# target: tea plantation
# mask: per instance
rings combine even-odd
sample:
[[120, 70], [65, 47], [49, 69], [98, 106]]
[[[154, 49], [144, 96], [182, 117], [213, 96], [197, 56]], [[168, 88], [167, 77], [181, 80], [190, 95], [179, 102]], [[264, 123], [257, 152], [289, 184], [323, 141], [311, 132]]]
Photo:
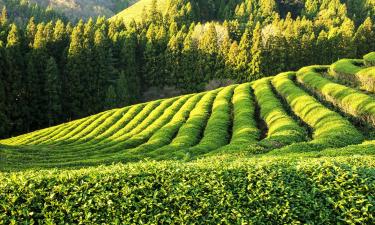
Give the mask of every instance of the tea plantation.
[[319, 65], [306, 67], [294, 72], [287, 72], [248, 83], [234, 85], [206, 92], [165, 99], [108, 111], [68, 123], [0, 141], [0, 224], [215, 224], [375, 224], [375, 53], [371, 53], [360, 59], [342, 59], [330, 65]]

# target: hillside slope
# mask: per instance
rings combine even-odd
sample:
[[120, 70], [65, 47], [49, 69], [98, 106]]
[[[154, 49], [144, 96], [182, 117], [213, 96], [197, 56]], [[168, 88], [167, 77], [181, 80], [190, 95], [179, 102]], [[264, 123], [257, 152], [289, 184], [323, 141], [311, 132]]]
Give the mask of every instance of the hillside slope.
[[128, 7], [136, 2], [138, 0], [76, 0], [69, 0], [65, 1], [57, 0], [28, 0], [33, 3], [36, 3], [44, 7], [48, 7], [63, 13], [70, 18], [78, 19], [82, 18], [86, 19], [90, 17], [106, 16], [108, 18], [114, 15], [123, 9]]
[[[117, 14], [111, 18], [109, 19], [112, 20], [116, 20], [131, 21], [132, 19], [136, 20], [136, 21], [141, 19], [142, 13], [144, 9], [148, 10], [151, 6], [152, 0], [141, 0], [136, 3], [125, 9]], [[157, 0], [157, 4], [159, 12], [165, 12], [169, 4], [169, 0]]]
[[341, 60], [329, 66], [313, 66], [303, 68], [296, 72], [289, 72], [266, 78], [250, 83], [235, 85], [203, 93], [193, 94], [136, 105], [120, 109], [115, 109], [75, 121], [9, 139], [0, 141], [1, 169], [14, 168], [68, 166], [85, 165], [95, 165], [104, 163], [137, 161], [146, 158], [159, 159], [189, 159], [204, 155], [210, 155], [220, 152], [243, 151], [247, 153], [296, 153], [326, 150], [328, 154], [346, 154], [350, 152], [373, 152], [375, 148], [374, 134], [375, 122], [374, 73], [373, 67], [366, 67], [363, 60]]
[[303, 68], [296, 72], [288, 72], [249, 83], [234, 85], [207, 92], [160, 100], [119, 109], [114, 109], [64, 124], [5, 140], [0, 140], [0, 224], [248, 224], [375, 224], [375, 204], [375, 142], [374, 53], [365, 56], [363, 60], [343, 59], [329, 66], [312, 66]]

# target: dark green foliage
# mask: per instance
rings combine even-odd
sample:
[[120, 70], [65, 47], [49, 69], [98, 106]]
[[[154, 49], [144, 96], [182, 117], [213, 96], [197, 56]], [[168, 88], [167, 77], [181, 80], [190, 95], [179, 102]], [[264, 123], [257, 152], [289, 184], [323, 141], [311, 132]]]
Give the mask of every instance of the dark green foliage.
[[56, 62], [55, 62], [54, 58], [51, 57], [47, 62], [45, 74], [46, 74], [45, 92], [47, 100], [47, 107], [46, 107], [48, 111], [47, 118], [48, 116], [48, 125], [51, 126], [57, 123], [62, 113], [61, 108], [61, 98], [60, 100], [61, 92], [61, 84], [59, 78], [59, 73]]
[[35, 172], [5, 173], [0, 174], [0, 220], [5, 223], [62, 223], [75, 224], [82, 223], [161, 224], [168, 223], [189, 224], [193, 223], [216, 224], [259, 223], [273, 224], [322, 223], [326, 224], [347, 223], [372, 224], [375, 220], [373, 212], [375, 183], [374, 162], [371, 157], [358, 157], [354, 160], [347, 158], [334, 160], [330, 159], [309, 159], [301, 160], [288, 158], [262, 159], [234, 159], [230, 157], [214, 157], [209, 159], [187, 164], [168, 162], [157, 163], [147, 162], [130, 165], [118, 165], [69, 171], [56, 170]]
[[5, 16], [4, 11], [6, 9], [8, 17], [9, 22], [14, 22], [22, 25], [26, 24], [29, 18], [33, 17], [39, 22], [44, 22], [52, 20], [62, 19], [66, 22], [68, 20], [64, 15], [53, 10], [42, 7], [40, 5], [31, 3], [31, 1], [19, 0], [1, 0], [0, 4], [4, 7], [0, 21], [4, 21]]
[[109, 86], [109, 87], [106, 94], [105, 103], [105, 107], [108, 109], [110, 109], [115, 107], [117, 103], [117, 98], [114, 87], [113, 86]]

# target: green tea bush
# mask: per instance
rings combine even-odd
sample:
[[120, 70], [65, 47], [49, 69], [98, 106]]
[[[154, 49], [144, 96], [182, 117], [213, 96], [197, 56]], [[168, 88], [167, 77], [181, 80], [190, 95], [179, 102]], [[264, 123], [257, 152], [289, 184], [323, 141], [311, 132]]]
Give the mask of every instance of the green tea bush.
[[[93, 145], [99, 143], [104, 140], [108, 138], [113, 136], [114, 134], [118, 133], [122, 130], [126, 130], [126, 126], [134, 120], [136, 120], [136, 117], [141, 114], [142, 110], [144, 109], [149, 110], [145, 107], [150, 106], [147, 108], [157, 107], [160, 103], [162, 101], [158, 100], [160, 101], [156, 101], [144, 104], [140, 104], [133, 106], [118, 120], [112, 125], [108, 127], [101, 133], [89, 141], [86, 141], [81, 144], [84, 145], [88, 145], [92, 144]], [[132, 128], [127, 127], [127, 132]], [[77, 146], [76, 144], [75, 149]]]
[[[352, 144], [357, 144], [363, 141], [364, 137], [349, 121], [341, 116], [337, 113], [328, 109], [317, 100], [298, 87], [294, 82], [295, 74], [294, 72], [289, 72], [280, 74], [273, 78], [272, 83], [279, 94], [288, 102], [294, 113], [313, 129], [313, 139], [310, 143], [319, 145], [311, 148], [316, 148], [320, 145], [326, 147], [343, 147]], [[301, 146], [297, 144], [287, 148], [294, 148], [304, 150], [308, 150], [306, 145]]]
[[342, 59], [332, 64], [329, 68], [328, 74], [332, 76], [344, 84], [348, 85], [359, 86], [360, 83], [356, 76], [357, 72], [359, 72], [364, 64], [363, 60], [347, 59]]
[[[168, 100], [167, 102], [171, 101], [172, 104], [167, 108], [161, 110], [161, 114], [155, 112], [155, 120], [146, 120], [143, 122], [147, 122], [140, 131], [132, 135], [129, 134], [128, 138], [121, 142], [115, 144], [110, 147], [87, 150], [74, 152], [71, 155], [61, 154], [56, 158], [46, 158], [39, 162], [44, 162], [50, 164], [56, 163], [58, 164], [62, 162], [65, 163], [76, 162], [99, 162], [109, 159], [118, 158], [121, 156], [122, 152], [128, 150], [126, 149], [134, 148], [142, 144], [147, 142], [150, 137], [157, 131], [171, 120], [171, 119], [182, 106], [192, 95], [187, 95], [176, 99]], [[151, 115], [157, 110], [155, 110], [149, 115]], [[63, 160], [61, 158], [63, 155]], [[165, 105], [169, 105], [168, 103]]]
[[271, 148], [275, 148], [297, 142], [305, 141], [308, 136], [306, 130], [297, 123], [293, 118], [288, 115], [279, 99], [275, 95], [272, 90], [270, 83], [271, 78], [264, 78], [253, 83], [254, 93], [260, 108], [260, 113], [262, 118], [266, 123], [268, 128], [267, 137], [259, 143]]
[[255, 118], [255, 103], [251, 93], [251, 83], [246, 83], [242, 84], [235, 88], [232, 103], [233, 101], [233, 128], [232, 137], [230, 143], [232, 145], [239, 145], [253, 143], [259, 139], [260, 133], [259, 129], [257, 127], [257, 122]]
[[358, 119], [375, 127], [375, 99], [372, 97], [361, 92], [346, 86], [335, 83], [323, 77], [318, 73], [316, 71], [314, 67], [308, 67], [301, 70], [297, 72], [297, 80], [301, 83], [307, 88], [311, 90], [317, 94], [323, 99], [331, 103], [337, 107], [342, 111]]
[[87, 123], [87, 121], [92, 121], [94, 117], [98, 116], [99, 115], [94, 115], [85, 118], [69, 122], [63, 127], [59, 127], [52, 132], [43, 132], [43, 130], [40, 132], [43, 133], [36, 138], [34, 138], [30, 139], [26, 137], [25, 142], [24, 140], [23, 144], [33, 145], [36, 145], [42, 143], [47, 140], [54, 138], [57, 138], [64, 135], [69, 132], [73, 130], [78, 126], [84, 123]]
[[[55, 148], [59, 151], [54, 151], [49, 148], [45, 151], [41, 150], [39, 152], [31, 153], [34, 163], [46, 161], [47, 162], [52, 162], [65, 161], [71, 159], [81, 158], [83, 155], [88, 154], [111, 147], [119, 143], [118, 139], [126, 140], [132, 136], [131, 134], [136, 134], [142, 131], [146, 127], [160, 116], [160, 114], [176, 100], [176, 98], [172, 98], [164, 101], [158, 101], [152, 102], [148, 104], [137, 114], [133, 114], [134, 118], [114, 134], [112, 136], [105, 139], [93, 145], [89, 144], [77, 147], [57, 148]], [[137, 130], [135, 129], [140, 128]]]
[[213, 104], [212, 111], [211, 115], [207, 123], [203, 136], [198, 145], [193, 147], [181, 150], [174, 153], [177, 158], [192, 157], [204, 154], [229, 144], [231, 135], [230, 131], [232, 123], [231, 106], [231, 101], [236, 85], [232, 85], [224, 88], [219, 92]]
[[106, 166], [70, 171], [57, 170], [4, 173], [0, 173], [0, 223], [5, 224], [371, 224], [375, 223], [374, 213], [375, 179], [375, 167], [373, 157], [349, 157], [333, 160], [328, 158], [299, 160], [291, 158], [244, 159], [223, 157], [214, 157], [190, 163], [182, 163], [172, 161], [160, 162], [144, 162], [135, 164]]
[[127, 150], [125, 154], [141, 154], [141, 156], [147, 152], [151, 151], [164, 146], [170, 144], [175, 137], [178, 131], [188, 118], [191, 112], [202, 97], [203, 93], [197, 94], [191, 97], [187, 101], [173, 117], [169, 122], [158, 130], [151, 136], [147, 142], [143, 144], [136, 148]]
[[364, 59], [364, 63], [365, 61], [366, 66], [375, 66], [375, 52], [372, 52], [368, 54], [363, 57]]
[[65, 136], [67, 137], [61, 139], [53, 144], [53, 146], [62, 146], [60, 145], [68, 146], [68, 145], [77, 141], [83, 138], [87, 135], [93, 130], [98, 128], [101, 124], [103, 124], [105, 120], [112, 117], [118, 110], [111, 110], [113, 111], [104, 114], [97, 118], [81, 130], [80, 131], [73, 134], [69, 134]]
[[[124, 108], [115, 110], [115, 112], [110, 116], [101, 120], [97, 121], [86, 128], [86, 132], [81, 132], [80, 137], [70, 138], [71, 139], [68, 143], [63, 146], [66, 147], [73, 145], [76, 146], [81, 143], [87, 143], [94, 138], [97, 137], [104, 132], [109, 128], [113, 126], [116, 122], [122, 118], [126, 117], [126, 113], [128, 112], [130, 107], [126, 107]], [[138, 108], [135, 105], [134, 108]]]
[[213, 103], [217, 94], [220, 89], [216, 89], [218, 90], [211, 91], [204, 95], [201, 100], [197, 103], [196, 107], [192, 111], [188, 119], [185, 124], [181, 127], [177, 135], [170, 144], [161, 148], [154, 150], [151, 152], [145, 154], [153, 158], [164, 159], [168, 159], [173, 152], [196, 145], [198, 144], [202, 136], [208, 120], [209, 118]]
[[356, 75], [361, 85], [361, 87], [360, 88], [369, 92], [374, 93], [375, 93], [375, 66], [360, 70]]
[[[102, 116], [107, 116], [113, 113], [113, 111], [108, 111], [103, 113], [102, 113], [92, 116], [87, 120], [80, 124], [72, 127], [72, 129], [66, 129], [61, 132], [60, 133], [49, 138], [43, 138], [42, 140], [38, 140], [37, 143], [39, 145], [53, 144], [58, 143], [69, 138], [70, 137], [75, 135], [82, 131], [84, 129], [91, 124], [96, 120]], [[33, 145], [37, 144], [35, 142], [33, 142], [35, 143], [29, 143]]]

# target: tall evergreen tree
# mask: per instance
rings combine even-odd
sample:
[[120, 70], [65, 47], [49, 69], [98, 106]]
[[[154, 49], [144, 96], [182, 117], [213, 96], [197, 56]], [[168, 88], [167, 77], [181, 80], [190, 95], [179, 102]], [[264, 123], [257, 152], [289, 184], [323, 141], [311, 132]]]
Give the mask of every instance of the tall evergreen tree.
[[250, 68], [251, 73], [249, 79], [248, 77], [248, 81], [254, 80], [263, 76], [262, 66], [263, 62], [263, 52], [261, 27], [259, 21], [256, 25], [253, 35], [252, 42], [251, 53], [252, 57], [251, 61]]
[[116, 107], [117, 101], [116, 93], [114, 87], [111, 85], [110, 85], [107, 90], [106, 93], [105, 102], [104, 100], [105, 104], [105, 109], [110, 109]]
[[23, 101], [24, 99], [24, 92], [25, 88], [23, 80], [24, 80], [23, 74], [25, 74], [23, 70], [24, 66], [24, 58], [21, 51], [22, 49], [22, 38], [17, 26], [15, 24], [11, 24], [9, 33], [7, 37], [6, 52], [6, 63], [5, 88], [5, 92], [8, 96], [6, 99], [6, 107], [8, 110], [8, 118], [12, 121], [11, 126], [11, 132], [15, 134], [19, 133], [24, 130], [28, 130], [25, 119], [25, 114], [24, 114], [27, 110], [26, 106]]
[[62, 108], [65, 113], [66, 119], [69, 120], [83, 116], [85, 113], [81, 111], [81, 102], [85, 100], [82, 95], [83, 87], [80, 79], [81, 75], [85, 73], [85, 69], [81, 63], [85, 61], [83, 53], [83, 30], [84, 28], [82, 20], [77, 25], [77, 26], [73, 28], [73, 31], [71, 35], [71, 39], [68, 51], [67, 59], [67, 63], [64, 76], [63, 83], [63, 89], [64, 91]]
[[243, 35], [242, 35], [240, 43], [238, 47], [239, 52], [237, 57], [238, 61], [237, 69], [238, 75], [237, 80], [242, 81], [246, 81], [248, 77], [251, 72], [250, 70], [250, 66], [252, 59], [251, 53], [252, 39], [251, 35], [250, 30], [246, 29]]
[[375, 51], [375, 37], [374, 26], [372, 21], [370, 17], [368, 17], [359, 27], [354, 37], [354, 42], [356, 45], [356, 56], [359, 57], [364, 56], [362, 55], [366, 54], [371, 51]]
[[3, 6], [0, 19], [0, 24], [3, 28], [4, 27], [8, 24], [8, 15], [6, 6]]
[[9, 128], [10, 122], [8, 118], [8, 113], [9, 115], [8, 109], [7, 111], [8, 107], [6, 101], [7, 96], [6, 93], [4, 81], [5, 81], [6, 76], [5, 72], [6, 64], [5, 60], [6, 54], [3, 42], [1, 40], [0, 42], [0, 137], [7, 137], [9, 134]]
[[60, 95], [61, 95], [61, 85], [58, 74], [59, 74], [58, 68], [55, 59], [51, 57], [47, 60], [45, 72], [46, 76], [46, 80], [44, 88], [44, 92], [46, 96], [46, 106], [47, 111], [46, 112], [46, 116], [48, 120], [48, 126], [51, 126], [55, 124], [60, 121], [60, 117], [62, 112]]
[[94, 66], [94, 70], [96, 74], [94, 82], [95, 93], [91, 93], [95, 96], [95, 104], [98, 108], [94, 108], [94, 111], [100, 111], [103, 107], [102, 103], [106, 96], [107, 88], [110, 82], [114, 82], [115, 76], [114, 78], [113, 57], [112, 52], [109, 44], [109, 40], [107, 34], [103, 28], [100, 28], [95, 31], [94, 44], [94, 53], [95, 57], [94, 61], [96, 65]]
[[209, 25], [208, 23], [208, 29], [204, 33], [199, 43], [200, 56], [199, 59], [199, 64], [198, 66], [202, 68], [202, 74], [199, 75], [203, 77], [207, 81], [208, 81], [214, 78], [215, 78], [216, 67], [217, 61], [216, 62], [218, 51], [218, 40], [216, 28], [214, 23], [210, 23]]

